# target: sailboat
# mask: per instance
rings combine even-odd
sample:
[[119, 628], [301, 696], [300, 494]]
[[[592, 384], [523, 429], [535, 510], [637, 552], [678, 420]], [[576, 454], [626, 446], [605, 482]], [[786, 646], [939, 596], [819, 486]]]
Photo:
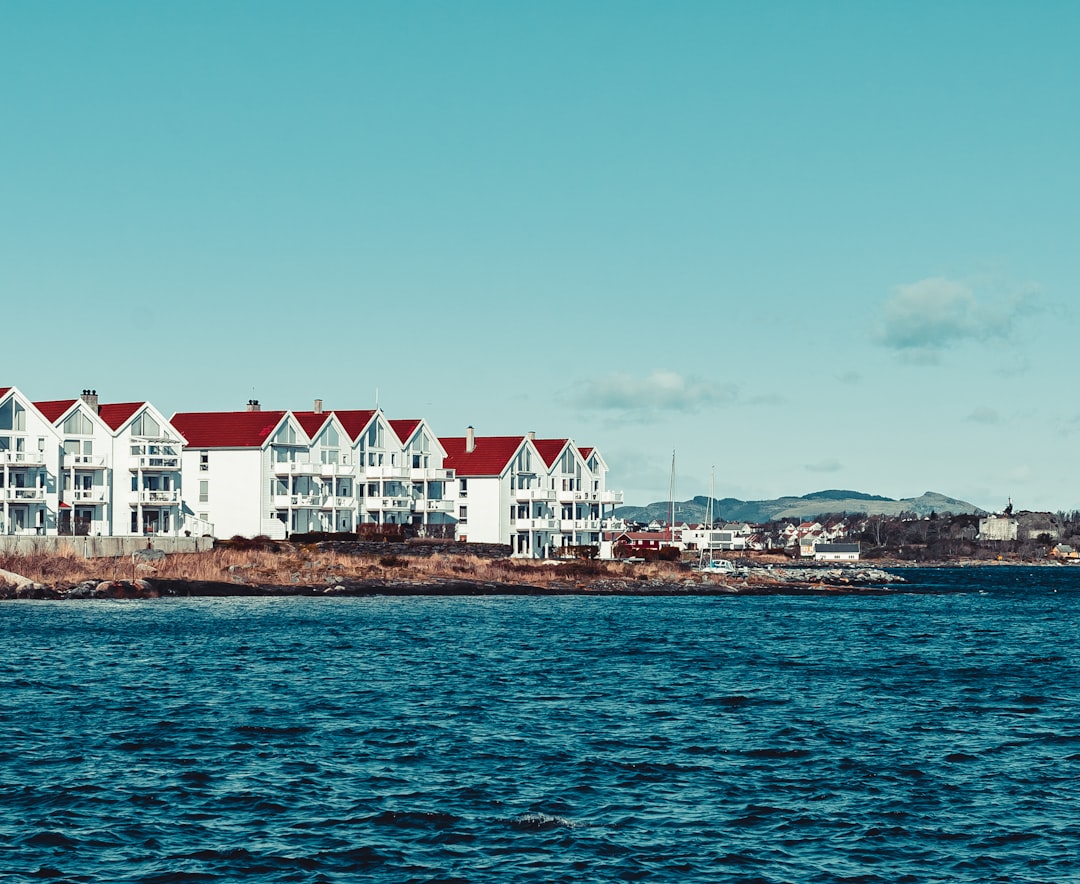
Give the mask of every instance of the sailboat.
[[699, 562], [692, 570], [701, 573], [733, 576], [738, 571], [730, 560], [713, 558], [713, 503], [715, 495], [715, 468], [712, 469], [710, 481], [710, 491], [706, 511], [706, 515], [702, 533], [703, 539], [699, 553]]

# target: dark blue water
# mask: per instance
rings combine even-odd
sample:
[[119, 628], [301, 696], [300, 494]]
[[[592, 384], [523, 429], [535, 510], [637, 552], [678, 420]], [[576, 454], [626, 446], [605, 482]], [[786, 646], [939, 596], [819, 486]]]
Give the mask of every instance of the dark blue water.
[[707, 598], [539, 598], [233, 599], [0, 603], [0, 881], [274, 882], [435, 881], [1060, 882], [1080, 879], [1080, 568], [911, 571], [918, 591], [891, 594]]

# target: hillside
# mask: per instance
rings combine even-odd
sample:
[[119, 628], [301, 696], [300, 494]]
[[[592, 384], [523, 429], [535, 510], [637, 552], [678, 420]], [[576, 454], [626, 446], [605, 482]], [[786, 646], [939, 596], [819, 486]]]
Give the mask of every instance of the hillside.
[[[713, 522], [732, 521], [758, 523], [787, 519], [803, 521], [827, 513], [863, 513], [895, 516], [902, 512], [914, 512], [921, 516], [931, 513], [980, 514], [984, 511], [970, 503], [933, 492], [927, 492], [919, 497], [896, 500], [886, 497], [845, 490], [825, 490], [798, 497], [784, 497], [772, 500], [745, 501], [733, 498], [713, 499]], [[669, 514], [669, 502], [659, 501], [643, 507], [625, 506], [615, 509], [615, 515], [631, 521], [644, 522], [655, 520], [666, 522]], [[675, 522], [697, 523], [705, 520], [709, 499], [705, 496], [697, 496], [690, 500], [675, 502]]]

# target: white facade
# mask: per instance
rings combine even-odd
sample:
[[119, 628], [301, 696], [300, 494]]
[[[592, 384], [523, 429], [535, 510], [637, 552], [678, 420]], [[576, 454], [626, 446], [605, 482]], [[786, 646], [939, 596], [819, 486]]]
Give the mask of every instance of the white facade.
[[55, 429], [45, 417], [16, 387], [0, 388], [0, 533], [18, 535], [55, 534], [58, 525], [59, 495], [60, 441]]

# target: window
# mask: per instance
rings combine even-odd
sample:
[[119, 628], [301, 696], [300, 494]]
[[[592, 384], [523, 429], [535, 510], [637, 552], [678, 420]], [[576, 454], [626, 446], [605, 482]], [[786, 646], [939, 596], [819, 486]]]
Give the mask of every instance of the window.
[[461, 478], [459, 481], [459, 496], [463, 498], [468, 496], [468, 492], [467, 479]]
[[199, 502], [208, 502], [208, 480], [200, 480], [199, 485]]
[[199, 467], [201, 471], [208, 471], [208, 460], [209, 456], [208, 451], [201, 451], [199, 457], [200, 458], [199, 462], [200, 466]]
[[147, 412], [143, 411], [131, 424], [131, 435], [140, 436], [156, 437], [162, 435], [161, 428], [157, 421]]
[[459, 508], [459, 521], [462, 525], [467, 523], [467, 506], [461, 505]]

